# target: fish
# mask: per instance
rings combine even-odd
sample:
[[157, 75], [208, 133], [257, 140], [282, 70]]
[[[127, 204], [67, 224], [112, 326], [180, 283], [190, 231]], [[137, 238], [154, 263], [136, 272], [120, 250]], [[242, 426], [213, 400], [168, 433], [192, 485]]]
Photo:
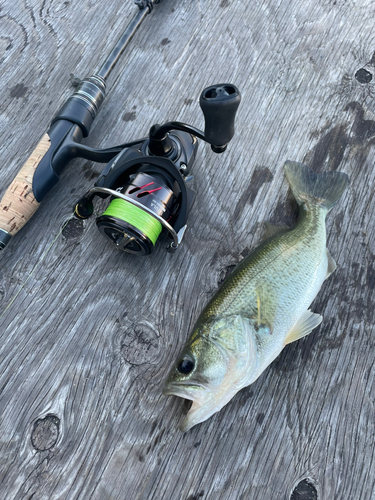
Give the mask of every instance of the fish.
[[312, 312], [309, 308], [324, 282], [336, 270], [336, 264], [326, 246], [326, 215], [339, 200], [349, 184], [349, 178], [345, 173], [336, 171], [318, 174], [302, 163], [287, 160], [284, 165], [284, 173], [299, 207], [297, 222], [294, 228], [284, 228], [271, 234], [243, 260], [236, 267], [219, 288], [197, 319], [189, 338], [169, 373], [162, 391], [164, 395], [181, 397], [192, 401], [191, 407], [180, 427], [185, 432], [213, 415], [229, 402], [237, 392], [254, 382], [281, 352], [285, 346], [306, 336], [322, 322], [322, 315]]

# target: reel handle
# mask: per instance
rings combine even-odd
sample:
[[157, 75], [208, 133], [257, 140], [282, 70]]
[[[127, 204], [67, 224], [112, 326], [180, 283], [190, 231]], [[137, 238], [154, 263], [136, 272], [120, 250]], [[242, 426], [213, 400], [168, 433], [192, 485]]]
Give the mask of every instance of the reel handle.
[[204, 89], [200, 97], [200, 105], [205, 118], [205, 128], [204, 135], [206, 139], [211, 145], [212, 150], [217, 153], [224, 152], [228, 144], [234, 135], [234, 123], [237, 110], [241, 100], [241, 95], [237, 87], [232, 84], [216, 84]]

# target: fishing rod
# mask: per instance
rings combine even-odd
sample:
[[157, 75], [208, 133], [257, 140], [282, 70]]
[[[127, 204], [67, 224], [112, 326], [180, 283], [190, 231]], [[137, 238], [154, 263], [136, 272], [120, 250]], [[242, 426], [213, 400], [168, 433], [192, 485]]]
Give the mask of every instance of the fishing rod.
[[80, 144], [81, 140], [89, 135], [91, 126], [105, 96], [105, 81], [128, 43], [146, 16], [160, 0], [137, 0], [140, 10], [128, 26], [115, 47], [98, 72], [82, 81], [77, 90], [65, 103], [52, 121], [50, 128], [13, 181], [0, 203], [0, 249], [4, 248], [14, 234], [22, 228], [35, 212], [47, 192], [56, 184], [63, 169], [71, 159], [79, 157], [106, 165], [92, 188], [75, 203], [74, 216], [85, 220], [94, 214], [93, 200], [97, 197], [104, 199], [109, 198], [107, 209], [95, 220], [99, 231], [121, 250], [136, 255], [147, 255], [151, 253], [162, 230], [166, 230], [171, 240], [166, 250], [173, 251], [180, 245], [187, 226], [187, 219], [196, 194], [186, 185], [192, 177], [190, 172], [197, 153], [198, 139], [208, 142], [215, 153], [223, 153], [234, 134], [235, 115], [241, 99], [240, 91], [232, 84], [217, 84], [204, 89], [200, 97], [200, 104], [205, 120], [204, 132], [190, 125], [174, 121], [152, 125], [148, 137], [105, 149], [96, 149]]
[[10, 240], [30, 219], [35, 213], [44, 197], [58, 181], [61, 173], [71, 159], [78, 157], [104, 162], [108, 161], [113, 157], [113, 153], [118, 153], [122, 148], [116, 151], [110, 150], [102, 150], [99, 156], [92, 155], [94, 151], [79, 144], [83, 138], [88, 137], [93, 122], [106, 95], [106, 80], [132, 38], [147, 16], [153, 9], [154, 4], [159, 4], [163, 0], [134, 0], [139, 9], [128, 25], [110, 54], [97, 72], [81, 81], [73, 95], [69, 97], [53, 119], [51, 125], [12, 182], [0, 202], [0, 250], [3, 250]]

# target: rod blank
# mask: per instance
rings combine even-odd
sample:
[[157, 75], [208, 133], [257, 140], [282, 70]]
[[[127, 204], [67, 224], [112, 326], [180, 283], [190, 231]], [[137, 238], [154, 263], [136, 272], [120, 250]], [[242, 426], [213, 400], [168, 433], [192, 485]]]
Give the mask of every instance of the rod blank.
[[132, 38], [149, 13], [151, 12], [153, 4], [159, 3], [160, 0], [150, 0], [151, 7], [146, 6], [138, 11], [129, 24], [123, 33], [115, 46], [99, 70], [96, 74], [106, 80]]

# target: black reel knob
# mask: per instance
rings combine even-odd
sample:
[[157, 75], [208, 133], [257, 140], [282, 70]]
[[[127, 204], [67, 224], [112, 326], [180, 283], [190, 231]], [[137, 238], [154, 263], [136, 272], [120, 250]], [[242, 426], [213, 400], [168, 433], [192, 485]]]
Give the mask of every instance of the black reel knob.
[[234, 135], [235, 130], [234, 128], [235, 116], [242, 97], [237, 87], [232, 84], [216, 84], [203, 90], [200, 99], [200, 105], [205, 118], [205, 129], [204, 134], [207, 140], [211, 145], [212, 150], [216, 153], [221, 153], [225, 151], [227, 145]]
[[77, 202], [74, 208], [74, 213], [77, 217], [81, 219], [85, 219], [90, 218], [94, 211], [93, 203], [91, 198], [81, 197]]
[[140, 172], [131, 177], [123, 187], [117, 188], [118, 192], [135, 201], [136, 205], [122, 198], [113, 198], [105, 212], [96, 221], [98, 229], [105, 237], [110, 239], [120, 249], [126, 252], [137, 255], [146, 255], [150, 254], [162, 230], [162, 225], [153, 215], [157, 215], [172, 225], [179, 206], [177, 186], [168, 187], [160, 175]]

